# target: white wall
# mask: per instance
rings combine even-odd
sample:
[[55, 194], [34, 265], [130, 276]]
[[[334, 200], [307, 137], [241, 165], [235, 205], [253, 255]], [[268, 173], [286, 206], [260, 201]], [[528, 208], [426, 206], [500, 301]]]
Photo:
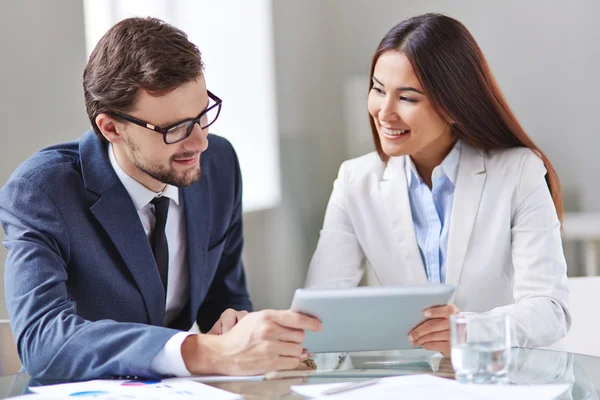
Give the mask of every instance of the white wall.
[[[75, 0], [18, 0], [20, 1], [0, 1], [0, 13], [3, 17], [0, 26], [0, 119], [2, 126], [0, 130], [0, 185], [4, 184], [14, 169], [24, 160], [37, 150], [48, 145], [77, 138], [86, 130], [89, 124], [85, 113], [81, 80], [85, 59], [83, 16], [82, 2]], [[0, 319], [7, 317], [4, 302], [4, 284], [0, 289]], [[3, 276], [3, 268], [6, 251], [4, 246], [0, 246], [0, 276]], [[0, 239], [4, 240], [4, 233], [0, 228]]]
[[246, 246], [245, 261], [250, 272], [249, 285], [256, 308], [272, 307], [277, 308], [289, 308], [294, 289], [303, 286], [308, 264], [315, 247], [325, 208], [338, 167], [345, 157], [342, 130], [343, 125], [340, 82], [330, 52], [334, 45], [330, 27], [332, 17], [329, 13], [329, 3], [317, 0], [299, 1], [273, 1], [273, 23], [276, 79], [282, 191], [282, 204], [273, 210], [247, 215], [245, 228]]

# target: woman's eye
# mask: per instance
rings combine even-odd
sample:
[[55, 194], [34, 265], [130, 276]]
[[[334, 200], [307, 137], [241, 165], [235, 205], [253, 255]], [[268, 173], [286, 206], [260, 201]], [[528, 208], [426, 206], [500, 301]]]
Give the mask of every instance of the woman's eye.
[[401, 101], [405, 101], [411, 103], [416, 103], [417, 101], [417, 100], [410, 98], [402, 96], [400, 98]]
[[380, 94], [384, 94], [383, 90], [379, 88], [375, 87], [374, 87], [371, 89]]

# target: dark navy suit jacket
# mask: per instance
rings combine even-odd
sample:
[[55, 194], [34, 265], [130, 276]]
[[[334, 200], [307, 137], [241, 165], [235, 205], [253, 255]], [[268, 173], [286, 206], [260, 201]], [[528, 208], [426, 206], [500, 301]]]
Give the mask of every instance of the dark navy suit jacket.
[[26, 371], [34, 377], [65, 379], [84, 379], [108, 376], [134, 375], [152, 377], [149, 366], [153, 358], [179, 329], [188, 330], [196, 319], [202, 332], [209, 330], [225, 309], [251, 310], [241, 255], [243, 243], [241, 206], [242, 184], [237, 156], [229, 142], [215, 135], [209, 135], [209, 147], [201, 156], [202, 177], [198, 182], [180, 190], [185, 206], [189, 270], [189, 303], [172, 327], [162, 327], [165, 300], [162, 285], [152, 251], [133, 203], [109, 162], [107, 148], [91, 131], [77, 141], [47, 148], [35, 154], [17, 169], [0, 191], [0, 219], [6, 235], [4, 244], [9, 251], [5, 266], [5, 290], [8, 312], [20, 356]]

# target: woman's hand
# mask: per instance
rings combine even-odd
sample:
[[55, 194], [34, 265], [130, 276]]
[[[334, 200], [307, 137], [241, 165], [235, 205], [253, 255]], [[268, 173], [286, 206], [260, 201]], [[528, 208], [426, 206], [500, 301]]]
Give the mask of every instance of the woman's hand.
[[450, 357], [450, 343], [449, 316], [461, 312], [454, 304], [446, 304], [448, 305], [433, 307], [425, 310], [424, 315], [428, 319], [415, 328], [409, 333], [408, 338], [413, 346], [419, 345], [428, 350], [439, 351], [446, 357]]

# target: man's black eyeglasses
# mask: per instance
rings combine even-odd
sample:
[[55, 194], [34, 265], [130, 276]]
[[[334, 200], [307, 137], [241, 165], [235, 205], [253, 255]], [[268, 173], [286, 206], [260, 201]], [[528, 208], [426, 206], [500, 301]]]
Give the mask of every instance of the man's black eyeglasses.
[[220, 113], [222, 103], [221, 99], [209, 91], [207, 92], [209, 99], [209, 103], [206, 109], [196, 118], [184, 120], [163, 128], [120, 112], [114, 111], [107, 113], [161, 134], [162, 133], [165, 144], [173, 144], [181, 141], [189, 137], [193, 130], [194, 124], [199, 124], [201, 129], [205, 129], [215, 122]]

